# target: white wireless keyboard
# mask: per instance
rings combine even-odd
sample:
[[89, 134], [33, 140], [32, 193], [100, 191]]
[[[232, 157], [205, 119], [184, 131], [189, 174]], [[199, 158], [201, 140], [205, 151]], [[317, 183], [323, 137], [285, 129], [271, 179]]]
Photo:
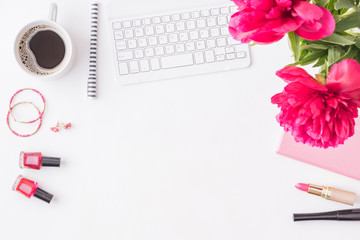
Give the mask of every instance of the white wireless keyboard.
[[133, 84], [158, 80], [236, 69], [250, 66], [250, 57], [248, 45], [233, 40], [228, 31], [228, 24], [231, 14], [237, 11], [236, 6], [230, 4], [225, 6], [209, 6], [193, 9], [169, 11], [164, 13], [144, 15], [137, 17], [126, 17], [110, 19], [112, 37], [112, 42], [117, 72], [117, 79], [124, 84]]

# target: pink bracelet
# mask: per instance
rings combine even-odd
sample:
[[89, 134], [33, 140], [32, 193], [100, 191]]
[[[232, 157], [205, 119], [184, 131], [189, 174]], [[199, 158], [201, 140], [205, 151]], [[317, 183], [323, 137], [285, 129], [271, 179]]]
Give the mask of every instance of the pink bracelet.
[[[40, 121], [45, 111], [46, 106], [45, 102], [45, 98], [43, 96], [38, 90], [31, 88], [24, 88], [19, 90], [11, 97], [9, 105], [9, 112], [12, 117], [14, 120], [15, 121], [21, 123], [33, 123], [39, 120], [40, 118]], [[33, 120], [29, 121], [20, 121], [15, 118], [11, 110], [12, 110], [12, 108], [16, 106], [16, 104], [12, 106], [13, 101], [16, 95], [23, 91], [27, 91], [25, 90], [29, 90], [34, 92], [38, 94], [42, 99], [44, 106], [42, 112], [32, 103], [37, 109], [39, 112], [39, 117]], [[25, 102], [28, 103], [30, 102]], [[24, 101], [23, 103], [25, 103]]]
[[[32, 133], [23, 135], [16, 132], [11, 128], [10, 124], [9, 117], [13, 109], [14, 108], [18, 105], [23, 104], [31, 104], [38, 110], [39, 114], [41, 114], [40, 110], [31, 102], [19, 102], [15, 104], [9, 109], [7, 116], [7, 124], [12, 133], [16, 135], [16, 136], [23, 137], [29, 137], [35, 134], [40, 128], [42, 124], [42, 119], [41, 117], [36, 120], [40, 120], [37, 129]], [[16, 121], [15, 118], [14, 120]]]

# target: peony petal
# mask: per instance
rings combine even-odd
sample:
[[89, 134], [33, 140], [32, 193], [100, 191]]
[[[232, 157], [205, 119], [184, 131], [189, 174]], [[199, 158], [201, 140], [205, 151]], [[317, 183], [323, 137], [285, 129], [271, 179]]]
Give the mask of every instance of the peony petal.
[[254, 9], [257, 10], [266, 11], [270, 11], [272, 7], [275, 7], [276, 5], [275, 0], [247, 0], [249, 6]]
[[[298, 16], [305, 22], [294, 32], [298, 35], [303, 38], [310, 40], [318, 40], [330, 35], [334, 32], [335, 28], [335, 21], [330, 11], [324, 8], [311, 4], [307, 2], [303, 1], [300, 5], [313, 5], [308, 9], [313, 9], [308, 12], [301, 8], [301, 11], [296, 11], [297, 14], [302, 13]], [[320, 12], [315, 8], [317, 8], [323, 13], [318, 13]], [[296, 7], [293, 8], [296, 9]]]
[[278, 41], [283, 38], [285, 34], [275, 32], [271, 30], [267, 31], [259, 31], [255, 32], [251, 35], [250, 39], [259, 44], [269, 44]]
[[318, 20], [322, 17], [323, 13], [322, 9], [318, 6], [309, 2], [305, 1], [298, 1], [292, 6], [293, 10], [292, 15], [299, 18], [305, 20], [303, 21], [315, 22], [313, 21]]
[[350, 93], [351, 96], [357, 100], [360, 99], [360, 66], [355, 59], [346, 59], [332, 66], [327, 78], [326, 85], [331, 92], [340, 93]]
[[281, 7], [286, 7], [286, 8], [291, 6], [293, 3], [293, 1], [291, 0], [276, 0], [276, 4]]
[[286, 82], [300, 82], [310, 88], [315, 90], [322, 91], [327, 91], [327, 87], [324, 86], [319, 83], [310, 75], [303, 69], [298, 67], [292, 66], [288, 66], [276, 72], [276, 75], [283, 79]]

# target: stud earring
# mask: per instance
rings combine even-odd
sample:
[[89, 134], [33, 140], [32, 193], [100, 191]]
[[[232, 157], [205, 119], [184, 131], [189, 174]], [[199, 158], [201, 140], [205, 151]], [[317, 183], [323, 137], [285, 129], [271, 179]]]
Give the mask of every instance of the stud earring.
[[60, 126], [59, 121], [54, 127], [50, 127], [50, 130], [54, 132], [59, 132], [60, 130]]
[[64, 129], [68, 129], [73, 125], [70, 123], [62, 123], [63, 130]]

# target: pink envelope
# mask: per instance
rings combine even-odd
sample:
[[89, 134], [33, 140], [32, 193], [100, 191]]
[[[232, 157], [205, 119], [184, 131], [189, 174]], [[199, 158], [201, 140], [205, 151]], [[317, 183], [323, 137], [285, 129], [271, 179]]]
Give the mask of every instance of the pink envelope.
[[355, 135], [346, 140], [344, 144], [336, 148], [321, 149], [321, 148], [314, 147], [301, 143], [296, 143], [290, 133], [285, 133], [282, 139], [277, 153], [300, 161], [344, 175], [355, 179], [360, 180], [360, 132], [359, 130], [360, 120], [356, 119]]

